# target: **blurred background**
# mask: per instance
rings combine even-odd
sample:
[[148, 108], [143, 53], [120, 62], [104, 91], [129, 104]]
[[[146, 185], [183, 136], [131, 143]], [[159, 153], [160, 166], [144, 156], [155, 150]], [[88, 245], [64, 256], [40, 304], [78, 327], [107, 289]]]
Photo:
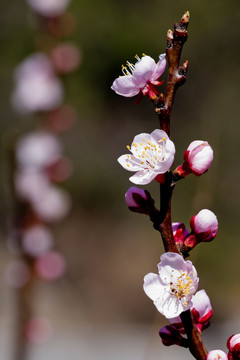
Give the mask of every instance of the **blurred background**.
[[[142, 290], [143, 276], [149, 272], [156, 272], [160, 256], [163, 251], [160, 235], [154, 231], [147, 217], [129, 212], [124, 201], [124, 194], [131, 185], [128, 179], [130, 174], [123, 170], [116, 161], [136, 134], [153, 131], [159, 125], [151, 103], [146, 97], [137, 105], [133, 104], [136, 99], [119, 97], [110, 88], [114, 79], [120, 75], [121, 67], [127, 60], [134, 63], [134, 55], [145, 53], [157, 60], [160, 53], [165, 51], [167, 30], [173, 27], [174, 21], [178, 21], [186, 10], [190, 10], [189, 38], [183, 49], [182, 61], [190, 60], [186, 83], [177, 93], [173, 114], [171, 135], [177, 150], [175, 160], [176, 166], [182, 162], [183, 152], [192, 140], [200, 139], [208, 141], [214, 149], [215, 159], [207, 174], [199, 178], [190, 176], [176, 186], [173, 198], [173, 220], [184, 222], [188, 228], [190, 218], [203, 208], [208, 208], [217, 215], [219, 223], [218, 237], [212, 243], [202, 244], [192, 252], [190, 258], [196, 266], [200, 279], [199, 289], [204, 288], [210, 297], [214, 312], [210, 327], [203, 335], [208, 349], [220, 348], [225, 351], [227, 338], [240, 330], [239, 241], [240, 199], [239, 176], [240, 140], [238, 119], [239, 111], [239, 75], [240, 11], [239, 0], [165, 1], [72, 0], [68, 8], [73, 17], [74, 30], [69, 37], [80, 49], [81, 63], [77, 71], [62, 77], [66, 102], [77, 110], [77, 120], [73, 128], [60, 135], [65, 154], [73, 163], [74, 174], [61, 185], [72, 196], [72, 207], [67, 217], [50, 226], [55, 238], [55, 247], [64, 255], [67, 265], [64, 276], [51, 283], [36, 278], [34, 288], [34, 311], [36, 315], [46, 317], [52, 324], [52, 334], [46, 343], [38, 345], [29, 344], [29, 360], [52, 359], [116, 360], [125, 359], [152, 360], [167, 356], [172, 359], [192, 359], [188, 352], [175, 347], [165, 348], [158, 337], [158, 329], [168, 322], [157, 312]], [[10, 100], [14, 85], [13, 72], [16, 66], [31, 53], [48, 46], [47, 39], [37, 36], [36, 21], [26, 1], [11, 1], [0, 4], [0, 39], [1, 53], [0, 62], [1, 196], [0, 213], [1, 231], [0, 256], [1, 260], [0, 333], [0, 359], [12, 359], [16, 310], [16, 289], [12, 289], [5, 281], [5, 269], [14, 256], [5, 243], [8, 237], [9, 197], [8, 184], [9, 164], [6, 145], [13, 134], [24, 134], [35, 129], [39, 115], [19, 114], [12, 108]], [[153, 183], [147, 187], [158, 204], [158, 183]]]

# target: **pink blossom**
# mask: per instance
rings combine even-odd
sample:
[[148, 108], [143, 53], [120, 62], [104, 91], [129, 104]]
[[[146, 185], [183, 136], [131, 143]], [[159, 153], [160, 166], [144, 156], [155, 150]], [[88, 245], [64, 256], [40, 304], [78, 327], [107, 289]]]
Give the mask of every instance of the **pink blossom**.
[[136, 172], [136, 174], [128, 179], [136, 184], [143, 185], [150, 183], [158, 174], [162, 174], [169, 170], [174, 160], [175, 151], [175, 147], [173, 142], [169, 138], [167, 134], [162, 130], [156, 129], [150, 134], [146, 133], [142, 133], [134, 137], [134, 139], [131, 145], [127, 147], [132, 154], [121, 155], [118, 159], [118, 161], [126, 170]]
[[221, 350], [213, 350], [209, 352], [207, 356], [206, 360], [228, 360], [228, 358], [226, 354], [226, 353]]
[[158, 265], [158, 270], [159, 274], [149, 273], [144, 278], [144, 285], [143, 287], [146, 294], [153, 300], [154, 304], [160, 313], [162, 313], [167, 318], [172, 318], [178, 316], [184, 311], [189, 309], [192, 305], [192, 297], [197, 290], [199, 279], [195, 268], [189, 260], [185, 261], [181, 255], [177, 253], [167, 252], [161, 256], [161, 261]]
[[204, 241], [208, 242], [212, 240], [216, 237], [218, 229], [218, 221], [216, 215], [211, 211], [207, 209], [202, 209], [198, 214], [192, 217], [190, 221], [190, 225], [193, 231], [197, 237], [198, 241]]
[[[190, 309], [192, 314], [193, 320], [200, 333], [210, 325], [209, 321], [213, 314], [213, 312], [209, 297], [208, 296], [204, 290], [203, 289], [199, 291], [192, 297], [192, 305]], [[175, 317], [168, 320], [182, 333], [185, 334], [185, 330], [182, 324], [181, 319], [180, 317]]]
[[59, 79], [55, 75], [51, 62], [47, 55], [43, 53], [36, 53], [31, 55], [20, 64], [17, 67], [15, 71], [15, 88], [12, 97], [12, 103], [16, 110], [23, 113], [26, 113], [51, 110], [57, 107], [61, 102], [63, 98], [63, 89], [62, 84]]
[[140, 59], [137, 55], [136, 57], [138, 61], [135, 65], [127, 61], [127, 66], [122, 66], [122, 71], [124, 75], [116, 79], [113, 83], [111, 89], [115, 91], [118, 94], [127, 97], [131, 97], [136, 95], [140, 93], [140, 92], [144, 95], [148, 94], [151, 99], [152, 96], [156, 96], [157, 92], [155, 86], [161, 85], [161, 82], [158, 81], [160, 77], [164, 71], [166, 66], [165, 54], [161, 54], [159, 57], [159, 60], [157, 64], [155, 62], [150, 56], [143, 54], [143, 57]]
[[240, 334], [238, 333], [239, 334], [235, 334], [230, 337], [227, 342], [227, 346], [229, 350], [228, 357], [229, 360], [238, 360], [240, 357]]
[[27, 0], [28, 4], [32, 7], [33, 10], [42, 15], [48, 17], [53, 17], [58, 16], [65, 11], [70, 2], [70, 0]]

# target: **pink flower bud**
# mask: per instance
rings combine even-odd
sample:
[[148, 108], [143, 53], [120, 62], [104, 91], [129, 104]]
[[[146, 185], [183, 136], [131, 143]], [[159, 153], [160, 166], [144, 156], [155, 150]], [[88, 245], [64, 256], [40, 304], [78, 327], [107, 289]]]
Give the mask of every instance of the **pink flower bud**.
[[195, 234], [198, 240], [199, 241], [203, 241], [208, 242], [212, 240], [216, 237], [218, 229], [218, 221], [216, 215], [211, 211], [207, 209], [203, 209], [196, 215], [192, 217], [190, 221], [190, 225], [192, 230]]
[[229, 350], [228, 357], [229, 360], [239, 360], [240, 356], [240, 333], [233, 335], [229, 338], [227, 342], [227, 346]]
[[125, 201], [130, 210], [135, 211], [133, 212], [143, 213], [148, 215], [151, 208], [154, 209], [154, 201], [151, 197], [149, 192], [147, 191], [134, 186], [133, 186], [128, 189], [128, 190], [125, 195]]
[[[210, 318], [212, 317], [213, 313], [209, 297], [208, 296], [205, 291], [203, 289], [199, 291], [192, 297], [192, 305], [190, 309], [194, 323], [199, 331], [200, 333], [207, 328], [210, 324]], [[180, 316], [172, 318], [169, 319], [171, 324], [182, 334], [186, 333], [184, 328], [182, 324]]]
[[240, 334], [236, 334], [234, 335], [233, 335], [228, 339], [227, 344], [228, 349], [231, 351], [235, 348], [234, 347], [238, 345], [240, 348]]
[[184, 159], [188, 164], [192, 172], [196, 175], [200, 175], [206, 172], [209, 168], [213, 160], [213, 151], [211, 147], [208, 143], [208, 142], [200, 140], [195, 140], [197, 141], [193, 141], [188, 147], [187, 150], [184, 154]]
[[175, 243], [181, 245], [185, 244], [184, 243], [184, 239], [189, 235], [189, 233], [184, 224], [179, 222], [177, 223], [172, 223], [173, 237], [174, 235]]
[[191, 312], [196, 326], [200, 332], [200, 333], [210, 325], [209, 321], [213, 314], [212, 306], [211, 305], [210, 300], [204, 289], [203, 289], [199, 291], [193, 296], [192, 301], [193, 304], [191, 308]]
[[206, 360], [228, 360], [228, 358], [226, 354], [226, 353], [221, 350], [213, 350], [208, 353], [207, 358]]
[[181, 177], [184, 177], [189, 174], [192, 173], [199, 176], [206, 172], [209, 168], [213, 160], [213, 151], [210, 145], [205, 141], [199, 140], [191, 142], [184, 154], [184, 163], [179, 166], [175, 169], [175, 174]]
[[159, 336], [161, 337], [162, 341], [165, 346], [176, 345], [187, 348], [188, 346], [188, 340], [182, 337], [178, 330], [172, 325], [168, 325], [163, 327], [159, 330]]
[[185, 245], [186, 252], [188, 252], [194, 248], [198, 243], [198, 241], [195, 234], [188, 234], [190, 235], [186, 237], [184, 243], [184, 247]]

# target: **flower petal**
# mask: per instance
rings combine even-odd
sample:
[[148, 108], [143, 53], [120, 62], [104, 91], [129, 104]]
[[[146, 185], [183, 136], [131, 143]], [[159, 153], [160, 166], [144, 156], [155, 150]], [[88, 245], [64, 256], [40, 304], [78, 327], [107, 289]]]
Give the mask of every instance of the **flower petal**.
[[132, 159], [132, 156], [128, 154], [126, 154], [121, 156], [120, 156], [117, 160], [123, 168], [129, 171], [137, 171], [142, 170], [142, 167], [139, 160], [134, 157]]
[[154, 301], [155, 301], [162, 295], [163, 289], [163, 288], [160, 282], [158, 274], [150, 273], [144, 277], [144, 281], [143, 288], [146, 294]]
[[111, 87], [111, 89], [115, 91], [118, 94], [127, 97], [131, 97], [136, 95], [139, 93], [139, 89], [133, 81], [133, 76], [131, 75], [127, 75], [125, 76], [121, 76], [114, 81]]
[[154, 303], [159, 312], [167, 318], [171, 318], [179, 316], [182, 312], [190, 308], [193, 302], [189, 301], [185, 307], [176, 297], [172, 297], [170, 294], [166, 292], [162, 298], [159, 297]]
[[154, 73], [152, 75], [152, 79], [150, 80], [154, 81], [158, 79], [162, 74], [165, 70], [166, 66], [166, 60], [165, 58], [166, 54], [160, 54], [158, 63], [157, 63]]
[[157, 175], [156, 172], [152, 171], [148, 169], [144, 169], [137, 172], [136, 174], [129, 178], [130, 181], [138, 185], [144, 185], [148, 184], [153, 180], [154, 180]]
[[171, 271], [172, 269], [185, 271], [185, 262], [183, 258], [180, 254], [171, 252], [167, 252], [160, 256], [161, 261], [158, 265], [158, 269], [159, 273], [165, 269], [171, 276]]
[[140, 88], [143, 88], [146, 84], [147, 82], [151, 81], [152, 77], [152, 75], [154, 72], [156, 68], [156, 64], [154, 60], [149, 56], [145, 55], [135, 64], [135, 68], [133, 72], [133, 80], [136, 85]]

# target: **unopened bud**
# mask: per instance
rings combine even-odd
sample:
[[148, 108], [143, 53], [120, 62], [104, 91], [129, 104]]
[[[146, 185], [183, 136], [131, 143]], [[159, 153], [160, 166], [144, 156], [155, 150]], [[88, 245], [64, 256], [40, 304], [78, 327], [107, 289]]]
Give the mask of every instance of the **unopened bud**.
[[206, 172], [209, 168], [213, 160], [213, 151], [210, 145], [205, 141], [199, 140], [191, 142], [184, 154], [184, 163], [177, 167], [174, 173], [182, 177], [184, 177], [189, 174], [192, 173], [199, 176]]
[[211, 147], [208, 143], [208, 142], [200, 140], [195, 140], [197, 141], [193, 141], [188, 147], [187, 150], [184, 155], [184, 159], [188, 164], [191, 170], [194, 174], [199, 176], [200, 175], [206, 172], [209, 168], [213, 160], [213, 151]]
[[168, 325], [163, 327], [159, 330], [159, 336], [161, 337], [162, 341], [165, 346], [177, 345], [187, 348], [188, 346], [188, 340], [181, 336], [181, 335], [174, 325]]
[[181, 246], [181, 245], [185, 244], [184, 243], [185, 238], [189, 235], [189, 233], [184, 224], [180, 222], [176, 223], [172, 223], [172, 228], [174, 239], [176, 244]]
[[[210, 325], [210, 319], [213, 315], [213, 311], [211, 305], [210, 300], [204, 289], [203, 289], [199, 291], [192, 297], [192, 305], [190, 309], [192, 316], [193, 321], [200, 333]], [[177, 317], [169, 319], [170, 323], [182, 334], [186, 333], [185, 329], [182, 324], [182, 322], [180, 316]]]
[[229, 350], [228, 357], [229, 360], [239, 360], [240, 356], [240, 333], [233, 335], [229, 338], [227, 342], [227, 346]]
[[189, 11], [186, 11], [182, 17], [181, 19], [181, 23], [184, 24], [188, 24], [190, 19], [190, 15]]
[[128, 190], [125, 195], [125, 201], [130, 210], [136, 212], [140, 213], [149, 214], [151, 209], [154, 208], [154, 201], [151, 197], [150, 193], [146, 190], [144, 190], [134, 186], [133, 186], [128, 189]]
[[192, 302], [193, 304], [191, 308], [191, 312], [193, 317], [194, 322], [200, 333], [209, 326], [210, 322], [209, 321], [213, 314], [212, 306], [211, 305], [210, 300], [204, 289], [203, 289], [199, 291], [192, 297]]
[[207, 209], [203, 209], [196, 215], [192, 217], [190, 221], [190, 225], [192, 230], [196, 236], [198, 241], [208, 242], [212, 240], [216, 237], [218, 229], [218, 221], [216, 215], [211, 211]]
[[188, 234], [190, 235], [186, 237], [184, 241], [184, 249], [186, 252], [187, 253], [195, 247], [198, 243], [198, 241], [195, 234]]
[[226, 353], [221, 350], [213, 350], [209, 352], [207, 356], [206, 360], [228, 360], [228, 358], [226, 354]]

